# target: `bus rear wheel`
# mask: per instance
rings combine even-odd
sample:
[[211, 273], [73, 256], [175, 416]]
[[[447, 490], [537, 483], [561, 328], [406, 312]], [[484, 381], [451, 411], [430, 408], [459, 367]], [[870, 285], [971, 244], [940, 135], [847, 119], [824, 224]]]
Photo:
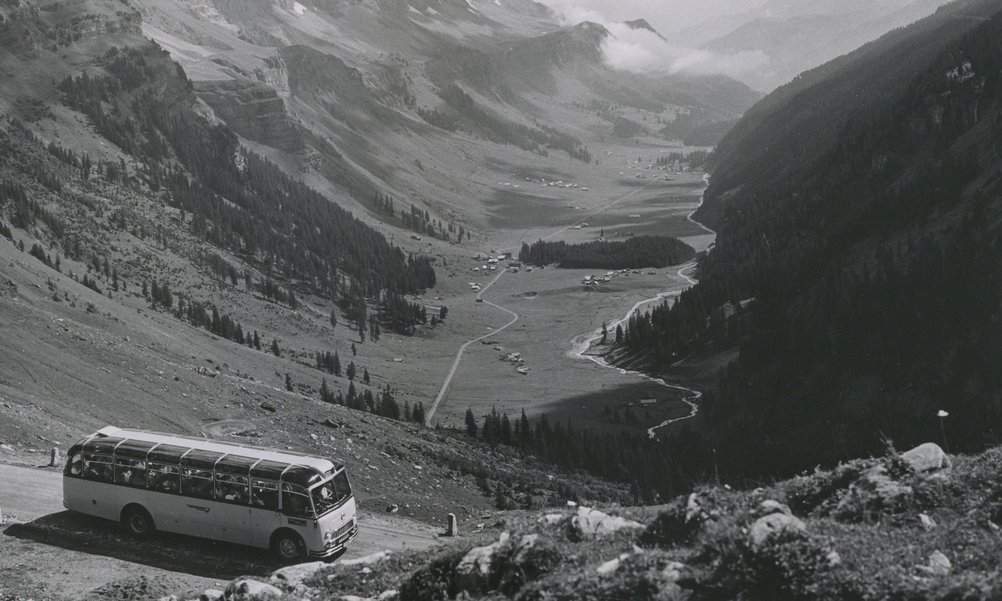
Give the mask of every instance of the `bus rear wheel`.
[[123, 510], [122, 515], [122, 523], [127, 532], [134, 537], [139, 538], [149, 538], [155, 531], [155, 526], [152, 518], [147, 510], [141, 506], [137, 505], [130, 505]]
[[296, 563], [305, 559], [306, 551], [305, 544], [300, 536], [292, 531], [287, 530], [276, 532], [272, 538], [272, 551], [277, 559], [283, 563], [288, 564]]

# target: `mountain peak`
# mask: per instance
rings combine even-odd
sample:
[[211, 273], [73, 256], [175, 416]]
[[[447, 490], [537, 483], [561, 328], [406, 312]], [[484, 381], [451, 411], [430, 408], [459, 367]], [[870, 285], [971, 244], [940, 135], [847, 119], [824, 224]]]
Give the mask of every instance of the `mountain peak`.
[[659, 32], [645, 19], [641, 18], [623, 22], [623, 24], [634, 30], [645, 30], [654, 34], [662, 40], [666, 42], [669, 41]]

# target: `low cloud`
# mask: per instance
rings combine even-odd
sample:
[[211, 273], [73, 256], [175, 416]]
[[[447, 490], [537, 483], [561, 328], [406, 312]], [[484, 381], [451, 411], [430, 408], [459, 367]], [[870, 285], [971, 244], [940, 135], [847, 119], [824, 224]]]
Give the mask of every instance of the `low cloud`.
[[573, 0], [543, 0], [558, 16], [565, 25], [575, 25], [584, 21], [590, 21], [603, 25], [611, 34], [605, 41], [603, 49], [606, 61], [612, 68], [648, 74], [665, 74], [724, 75], [737, 78], [768, 66], [769, 58], [765, 53], [758, 51], [748, 51], [730, 55], [725, 55], [703, 50], [675, 46], [650, 31], [632, 28], [622, 23], [608, 18], [598, 10], [584, 6]]

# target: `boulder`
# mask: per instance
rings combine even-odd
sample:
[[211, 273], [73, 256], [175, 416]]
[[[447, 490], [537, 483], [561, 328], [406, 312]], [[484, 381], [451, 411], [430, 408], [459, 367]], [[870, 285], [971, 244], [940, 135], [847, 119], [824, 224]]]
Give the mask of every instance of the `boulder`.
[[550, 513], [542, 516], [538, 519], [538, 523], [543, 524], [548, 526], [552, 526], [556, 525], [560, 523], [564, 520], [565, 515], [558, 513]]
[[490, 589], [491, 571], [495, 556], [500, 548], [508, 542], [511, 535], [507, 532], [503, 532], [498, 541], [486, 546], [472, 548], [460, 561], [455, 570], [457, 587], [461, 590], [473, 592], [485, 592]]
[[224, 598], [224, 591], [217, 589], [207, 589], [198, 596], [199, 601], [222, 601]]
[[596, 573], [601, 576], [606, 576], [615, 572], [618, 570], [622, 559], [618, 557], [602, 563], [596, 570]]
[[661, 576], [667, 581], [675, 584], [682, 576], [686, 567], [684, 564], [676, 561], [669, 561], [661, 572]]
[[801, 533], [806, 532], [806, 524], [795, 516], [789, 515], [782, 513], [773, 513], [757, 519], [752, 525], [749, 533], [753, 549], [761, 547], [769, 538], [780, 533], [791, 532]]
[[937, 527], [936, 522], [928, 515], [923, 513], [918, 515], [922, 526], [926, 531], [932, 530]]
[[377, 552], [358, 558], [353, 559], [341, 560], [338, 565], [348, 567], [360, 565], [370, 565], [378, 563], [389, 557], [393, 552], [386, 550]]
[[930, 576], [939, 577], [948, 576], [952, 570], [952, 563], [943, 553], [937, 550], [930, 554], [928, 564], [924, 566], [917, 566], [918, 571]]
[[616, 516], [611, 516], [601, 511], [584, 507], [579, 507], [578, 512], [571, 520], [572, 532], [582, 539], [599, 538], [610, 535], [625, 529], [643, 529], [643, 524]]
[[282, 595], [282, 591], [274, 586], [267, 583], [246, 578], [238, 578], [230, 583], [224, 593], [224, 601], [270, 601], [274, 599], [279, 599]]
[[291, 590], [295, 590], [302, 585], [304, 581], [310, 578], [330, 564], [322, 561], [317, 561], [284, 567], [273, 573], [269, 580], [271, 584]]
[[902, 454], [901, 458], [911, 466], [916, 472], [921, 473], [935, 472], [941, 470], [952, 468], [952, 462], [940, 446], [934, 443], [925, 443], [914, 448]]
[[708, 516], [705, 510], [700, 503], [697, 493], [693, 492], [689, 496], [687, 500], [685, 522], [689, 523], [695, 520], [701, 522], [706, 520]]
[[762, 517], [777, 513], [788, 515], [792, 515], [792, 512], [788, 506], [775, 500], [769, 499], [761, 502], [755, 509], [754, 514], [757, 517]]

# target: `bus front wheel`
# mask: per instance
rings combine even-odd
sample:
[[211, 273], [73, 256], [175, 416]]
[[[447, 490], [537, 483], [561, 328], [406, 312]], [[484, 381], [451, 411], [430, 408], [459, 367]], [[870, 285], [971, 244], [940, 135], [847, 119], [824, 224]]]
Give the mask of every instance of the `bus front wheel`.
[[149, 538], [155, 531], [155, 526], [153, 520], [148, 511], [141, 506], [137, 505], [130, 505], [123, 510], [122, 515], [122, 523], [128, 533], [137, 538]]
[[292, 530], [281, 530], [272, 535], [272, 550], [278, 560], [284, 563], [294, 563], [304, 560], [306, 553], [305, 544], [300, 536]]

